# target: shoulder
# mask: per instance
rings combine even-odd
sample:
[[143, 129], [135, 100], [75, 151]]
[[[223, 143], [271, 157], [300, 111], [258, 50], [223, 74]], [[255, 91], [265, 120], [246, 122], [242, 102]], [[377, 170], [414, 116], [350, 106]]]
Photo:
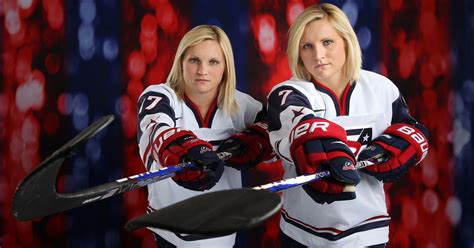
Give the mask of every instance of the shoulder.
[[270, 95], [273, 93], [278, 92], [283, 90], [292, 89], [302, 93], [308, 93], [316, 90], [315, 89], [313, 83], [307, 81], [299, 80], [295, 78], [290, 79], [282, 82], [274, 86], [271, 90], [269, 94]]
[[398, 97], [399, 93], [399, 91], [397, 87], [391, 80], [384, 76], [380, 74], [371, 71], [363, 70], [361, 72], [361, 77], [359, 81], [356, 82], [361, 85], [361, 87], [369, 89], [374, 92], [380, 94], [386, 94], [390, 95], [394, 97]]
[[240, 109], [254, 108], [262, 108], [262, 103], [251, 96], [238, 90], [236, 90], [235, 93], [235, 100]]
[[141, 98], [146, 95], [163, 95], [170, 99], [171, 100], [175, 100], [177, 99], [176, 94], [172, 88], [170, 87], [168, 83], [162, 83], [158, 84], [154, 84], [147, 87], [141, 94], [139, 98]]

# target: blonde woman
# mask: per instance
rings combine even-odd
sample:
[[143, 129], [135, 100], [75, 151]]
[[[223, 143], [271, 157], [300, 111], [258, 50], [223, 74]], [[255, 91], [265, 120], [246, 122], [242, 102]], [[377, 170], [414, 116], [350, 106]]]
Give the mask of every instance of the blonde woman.
[[[149, 86], [140, 96], [138, 104], [138, 115], [139, 127], [138, 131], [139, 151], [147, 170], [154, 170], [186, 161], [190, 161], [197, 165], [197, 169], [187, 169], [173, 177], [148, 186], [149, 211], [153, 211], [194, 196], [206, 192], [242, 187], [241, 176], [239, 170], [254, 166], [263, 160], [271, 160], [272, 150], [268, 140], [267, 124], [263, 120], [262, 104], [248, 95], [236, 90], [236, 79], [231, 44], [226, 34], [218, 27], [210, 25], [202, 25], [194, 28], [185, 34], [178, 47], [173, 64], [166, 83]], [[158, 247], [232, 247], [235, 242], [235, 234], [222, 237], [208, 237], [182, 234], [158, 229], [153, 229]], [[223, 163], [218, 157], [215, 150], [222, 143], [219, 152], [238, 147], [242, 152]]]
[[[386, 209], [383, 182], [393, 180], [403, 175], [408, 169], [417, 164], [426, 156], [428, 149], [427, 130], [409, 115], [408, 108], [396, 86], [387, 77], [361, 69], [362, 59], [359, 43], [347, 17], [342, 10], [332, 4], [322, 4], [309, 7], [298, 16], [290, 27], [287, 52], [293, 78], [274, 86], [268, 97], [268, 119], [271, 144], [283, 162], [286, 178], [327, 170], [331, 170], [331, 177], [307, 185], [286, 190], [283, 194], [284, 202], [280, 224], [282, 247], [383, 247], [388, 243], [390, 217]], [[377, 166], [368, 167], [361, 173], [350, 169], [350, 165], [356, 163], [356, 156], [360, 161], [370, 158], [378, 154], [389, 154], [389, 160]]]

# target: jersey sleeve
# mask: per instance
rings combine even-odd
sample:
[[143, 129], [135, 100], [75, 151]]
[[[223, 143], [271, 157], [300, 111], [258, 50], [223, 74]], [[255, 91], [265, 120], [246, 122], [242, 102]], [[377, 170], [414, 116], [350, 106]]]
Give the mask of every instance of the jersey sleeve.
[[153, 162], [152, 153], [152, 147], [154, 140], [165, 130], [176, 126], [175, 117], [175, 113], [173, 105], [174, 103], [173, 94], [164, 87], [159, 87], [162, 85], [154, 85], [156, 86], [151, 86], [146, 89], [139, 98], [138, 103], [138, 134], [137, 136], [140, 156], [147, 170], [149, 171]]
[[290, 132], [303, 118], [308, 119], [308, 118], [317, 117], [308, 97], [303, 93], [304, 91], [294, 86], [287, 86], [283, 85], [275, 88], [270, 94], [268, 98], [268, 120], [270, 141], [274, 150], [279, 156], [281, 158], [293, 164], [290, 153]]

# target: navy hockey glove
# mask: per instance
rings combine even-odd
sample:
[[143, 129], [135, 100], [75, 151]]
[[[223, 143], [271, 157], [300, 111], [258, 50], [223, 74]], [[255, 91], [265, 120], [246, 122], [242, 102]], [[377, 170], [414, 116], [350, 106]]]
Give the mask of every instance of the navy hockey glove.
[[292, 131], [290, 135], [290, 141], [292, 140], [290, 150], [292, 158], [296, 165], [297, 175], [304, 175], [311, 174], [326, 170], [331, 171], [331, 176], [308, 184], [303, 186], [303, 188], [313, 200], [321, 204], [336, 201], [355, 199], [355, 187], [360, 181], [360, 177], [356, 171], [346, 169], [348, 165], [353, 165], [355, 161], [354, 155], [348, 146], [346, 145], [347, 137], [345, 130], [337, 124], [321, 118], [315, 118], [299, 123]]
[[162, 166], [169, 166], [178, 164], [182, 162], [193, 162], [197, 168], [187, 168], [177, 173], [172, 179], [179, 185], [190, 190], [203, 191], [212, 188], [219, 180], [224, 170], [224, 162], [218, 158], [217, 154], [212, 149], [212, 145], [205, 141], [199, 139], [190, 131], [171, 128], [161, 133], [155, 141], [154, 150], [155, 159], [158, 159]]
[[226, 164], [236, 169], [241, 170], [251, 168], [257, 165], [261, 162], [274, 160], [276, 154], [274, 153], [269, 141], [268, 126], [266, 122], [259, 122], [250, 126], [241, 133], [237, 133], [231, 136], [221, 144], [217, 151], [220, 152], [230, 152], [234, 155], [230, 159], [226, 160]]
[[387, 153], [390, 155], [390, 159], [384, 163], [362, 169], [362, 171], [370, 175], [374, 176], [379, 180], [386, 182], [392, 181], [400, 177], [406, 173], [410, 167], [419, 163], [424, 159], [428, 152], [428, 139], [426, 138], [429, 134], [425, 127], [419, 124], [416, 125], [417, 127], [405, 124], [394, 124], [386, 129], [382, 135], [378, 137], [367, 147], [359, 155], [358, 160], [364, 160], [381, 153]]

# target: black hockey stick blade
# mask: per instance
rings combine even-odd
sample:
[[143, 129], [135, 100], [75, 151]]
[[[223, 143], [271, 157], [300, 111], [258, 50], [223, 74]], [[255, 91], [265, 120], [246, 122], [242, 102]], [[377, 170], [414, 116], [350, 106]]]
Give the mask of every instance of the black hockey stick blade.
[[154, 212], [138, 217], [127, 222], [125, 228], [129, 231], [146, 227], [153, 227], [168, 230], [174, 232], [204, 235], [227, 235], [238, 231], [252, 229], [279, 211], [282, 205], [282, 199], [278, 194], [263, 190], [256, 190], [248, 188], [243, 189], [234, 189], [218, 191], [200, 195], [179, 202]]
[[76, 198], [69, 199], [66, 194], [64, 197], [56, 192], [56, 179], [62, 164], [64, 160], [72, 154], [74, 149], [84, 143], [112, 122], [114, 118], [112, 114], [99, 119], [85, 129], [43, 161], [43, 162], [21, 181], [14, 194], [12, 206], [12, 213], [16, 219], [23, 221], [32, 219], [37, 217], [44, 216], [64, 210], [69, 209], [71, 205]]

